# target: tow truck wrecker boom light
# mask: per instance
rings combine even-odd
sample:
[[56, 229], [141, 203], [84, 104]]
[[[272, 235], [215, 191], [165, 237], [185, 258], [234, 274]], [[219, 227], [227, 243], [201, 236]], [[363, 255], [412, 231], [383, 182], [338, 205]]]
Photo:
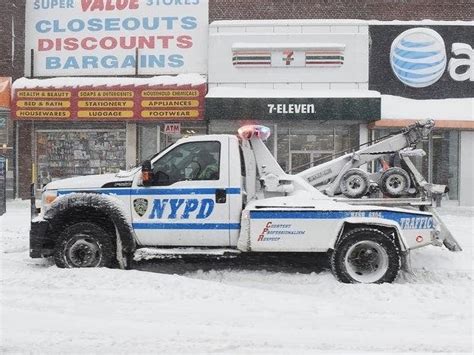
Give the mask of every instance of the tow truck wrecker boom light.
[[271, 131], [268, 127], [260, 125], [246, 125], [238, 129], [238, 134], [241, 139], [249, 140], [254, 135], [259, 138], [265, 141], [270, 137]]

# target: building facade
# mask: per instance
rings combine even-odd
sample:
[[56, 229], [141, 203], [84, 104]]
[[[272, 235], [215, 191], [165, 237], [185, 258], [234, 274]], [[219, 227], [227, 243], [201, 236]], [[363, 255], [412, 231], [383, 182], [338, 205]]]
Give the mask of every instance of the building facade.
[[419, 146], [427, 152], [427, 157], [416, 162], [419, 168], [430, 182], [447, 185], [450, 190], [446, 197], [463, 205], [473, 205], [472, 181], [473, 171], [469, 153], [472, 149], [474, 124], [473, 55], [472, 47], [473, 29], [472, 23], [424, 21], [396, 22], [345, 20], [279, 20], [275, 21], [217, 21], [210, 25], [208, 91], [206, 102], [206, 114], [211, 132], [232, 132], [239, 126], [248, 122], [266, 124], [273, 128], [274, 136], [268, 145], [286, 171], [295, 172], [353, 150], [370, 140], [393, 133], [418, 120], [431, 118], [435, 120], [436, 130]]
[[[469, 48], [454, 46], [456, 42], [472, 46], [472, 22], [446, 22], [458, 20], [471, 20], [469, 2], [427, 1], [390, 1], [380, 6], [380, 1], [243, 1], [211, 0], [194, 2], [188, 6], [170, 6], [158, 8], [160, 2], [138, 1], [141, 9], [126, 9], [84, 8], [77, 2], [72, 2], [77, 9], [45, 8], [51, 3], [26, 1], [15, 1], [8, 14], [15, 20], [2, 18], [2, 35], [16, 40], [5, 52], [12, 55], [2, 57], [2, 74], [17, 79], [22, 76], [40, 81], [21, 79], [14, 84], [13, 99], [15, 116], [10, 133], [18, 161], [14, 172], [18, 197], [28, 197], [31, 181], [39, 188], [50, 179], [87, 173], [114, 171], [133, 165], [184, 135], [207, 133], [234, 133], [241, 123], [256, 122], [270, 126], [274, 132], [268, 144], [285, 170], [294, 172], [324, 161], [421, 118], [435, 118], [439, 128], [423, 146], [428, 152], [427, 164], [419, 166], [431, 181], [448, 184], [451, 189], [450, 198], [465, 204], [473, 204], [467, 188], [472, 180], [472, 169], [463, 156], [472, 151], [472, 79], [453, 80], [449, 69], [456, 65], [454, 77], [461, 79], [471, 75]], [[426, 87], [412, 87], [393, 71], [391, 59], [391, 47], [398, 35], [415, 28], [429, 28], [439, 34], [445, 46], [446, 62], [442, 74], [436, 81]], [[139, 19], [156, 17], [146, 3], [163, 12], [155, 27], [152, 19], [145, 24]], [[63, 90], [68, 97], [40, 97], [50, 90], [57, 93]], [[191, 74], [180, 80], [157, 76]], [[143, 91], [154, 91], [158, 96], [143, 98]], [[155, 111], [155, 117], [144, 117], [143, 111]], [[134, 98], [113, 96], [126, 91]], [[27, 14], [26, 36], [21, 29]], [[91, 14], [102, 20], [88, 23]], [[469, 61], [459, 66], [452, 59]], [[96, 149], [109, 154], [92, 154]], [[445, 21], [419, 21], [427, 18]], [[178, 17], [177, 22], [166, 18]], [[121, 118], [116, 111], [125, 112]]]

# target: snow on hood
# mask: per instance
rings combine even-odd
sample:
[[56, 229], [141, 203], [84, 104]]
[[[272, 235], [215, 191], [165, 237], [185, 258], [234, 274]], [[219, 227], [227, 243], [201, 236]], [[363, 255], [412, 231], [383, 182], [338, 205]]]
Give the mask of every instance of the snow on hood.
[[46, 185], [45, 188], [46, 190], [69, 189], [90, 189], [101, 188], [105, 184], [109, 182], [120, 181], [130, 181], [132, 177], [128, 176], [121, 176], [118, 174], [102, 174], [100, 175], [91, 175], [76, 177], [68, 178], [54, 181]]

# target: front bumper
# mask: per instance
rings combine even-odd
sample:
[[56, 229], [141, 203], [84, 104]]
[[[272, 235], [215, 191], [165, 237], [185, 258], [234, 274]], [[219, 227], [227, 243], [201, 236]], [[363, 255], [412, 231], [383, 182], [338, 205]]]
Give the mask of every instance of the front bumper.
[[45, 257], [52, 256], [54, 252], [54, 241], [48, 236], [49, 222], [42, 219], [38, 219], [31, 222], [30, 235], [30, 258], [40, 258]]

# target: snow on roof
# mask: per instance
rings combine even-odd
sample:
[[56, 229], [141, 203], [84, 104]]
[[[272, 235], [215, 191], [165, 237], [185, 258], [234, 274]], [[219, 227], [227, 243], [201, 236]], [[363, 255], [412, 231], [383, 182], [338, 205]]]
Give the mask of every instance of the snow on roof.
[[181, 74], [176, 76], [157, 76], [145, 78], [127, 77], [61, 77], [46, 79], [38, 79], [20, 78], [15, 81], [12, 86], [13, 89], [45, 87], [59, 88], [66, 87], [91, 86], [115, 86], [120, 85], [122, 86], [133, 85], [137, 86], [142, 85], [198, 85], [206, 83], [206, 78], [199, 74]]
[[294, 89], [267, 89], [263, 88], [259, 89], [254, 89], [238, 87], [226, 87], [220, 86], [218, 87], [210, 88], [206, 97], [209, 98], [224, 98], [228, 97], [233, 98], [308, 98], [312, 97], [323, 98], [380, 98], [380, 93], [376, 91], [362, 90], [316, 90]]
[[460, 20], [452, 21], [442, 21], [426, 19], [418, 21], [405, 21], [395, 20], [389, 21], [369, 20], [347, 19], [292, 19], [290, 20], [227, 20], [213, 21], [210, 25], [210, 27], [226, 27], [245, 26], [249, 27], [256, 26], [262, 27], [269, 26], [267, 27], [278, 26], [303, 26], [326, 25], [342, 26], [347, 25], [453, 25], [474, 26], [474, 21], [464, 21]]
[[346, 44], [336, 43], [282, 43], [254, 43], [239, 42], [232, 44], [232, 50], [257, 49], [263, 49], [274, 50], [287, 49], [290, 45], [292, 50], [297, 50], [295, 49], [304, 50], [309, 50], [317, 48], [331, 49], [333, 48], [344, 49]]
[[462, 98], [418, 100], [388, 95], [382, 95], [381, 106], [381, 116], [385, 119], [423, 119], [427, 118], [449, 120], [474, 120], [474, 98]]

